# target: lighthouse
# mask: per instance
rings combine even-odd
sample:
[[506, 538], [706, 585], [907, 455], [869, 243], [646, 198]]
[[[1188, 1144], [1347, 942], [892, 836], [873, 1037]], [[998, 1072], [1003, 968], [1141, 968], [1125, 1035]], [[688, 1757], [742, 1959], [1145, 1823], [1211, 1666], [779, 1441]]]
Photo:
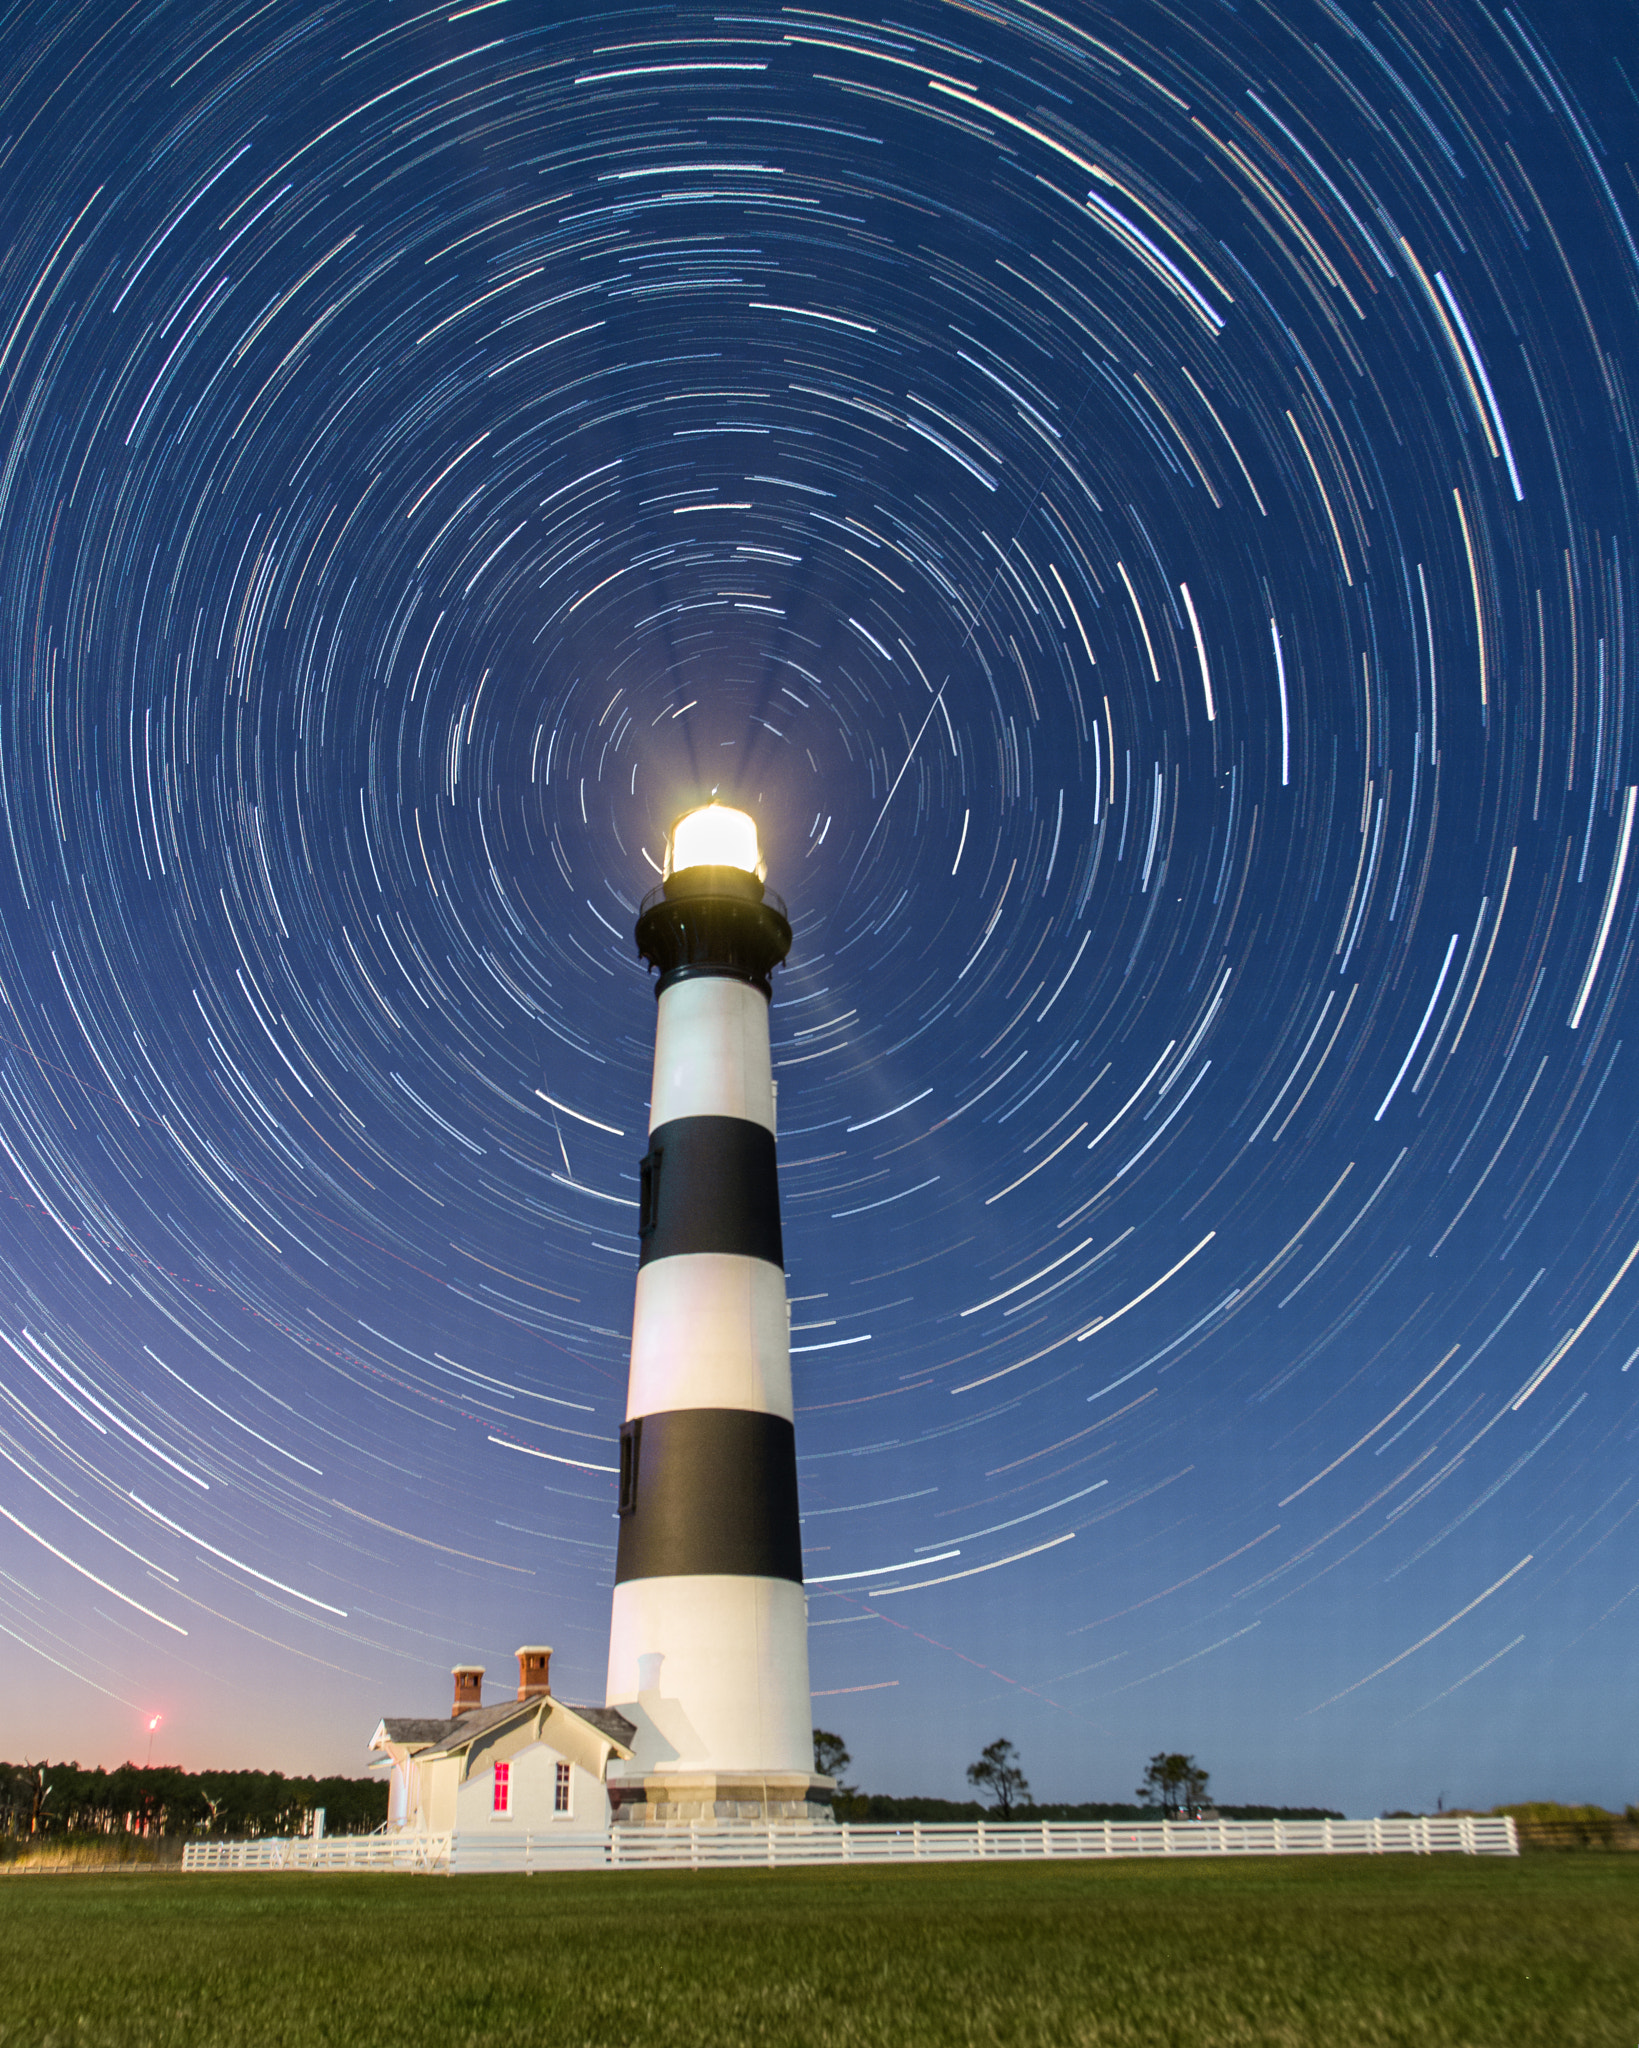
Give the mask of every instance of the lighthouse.
[[622, 1824], [829, 1819], [832, 1783], [812, 1771], [811, 1703], [798, 1508], [787, 1302], [776, 1168], [776, 1120], [768, 1016], [772, 970], [785, 959], [793, 935], [783, 906], [768, 888], [754, 820], [715, 801], [680, 818], [668, 838], [662, 884], [644, 900], [634, 934], [639, 953], [659, 975], [649, 1145], [641, 1162], [638, 1266], [626, 1416], [620, 1435], [618, 1542], [606, 1698], [637, 1726], [632, 1763], [608, 1783], [614, 1820]]

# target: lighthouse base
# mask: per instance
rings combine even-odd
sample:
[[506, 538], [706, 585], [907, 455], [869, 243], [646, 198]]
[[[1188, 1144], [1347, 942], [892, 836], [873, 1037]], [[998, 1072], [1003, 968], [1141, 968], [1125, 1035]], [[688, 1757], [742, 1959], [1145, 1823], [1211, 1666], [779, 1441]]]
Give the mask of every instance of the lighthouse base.
[[688, 1769], [609, 1777], [607, 1784], [612, 1824], [619, 1826], [655, 1826], [796, 1823], [831, 1823], [835, 1780], [812, 1773]]

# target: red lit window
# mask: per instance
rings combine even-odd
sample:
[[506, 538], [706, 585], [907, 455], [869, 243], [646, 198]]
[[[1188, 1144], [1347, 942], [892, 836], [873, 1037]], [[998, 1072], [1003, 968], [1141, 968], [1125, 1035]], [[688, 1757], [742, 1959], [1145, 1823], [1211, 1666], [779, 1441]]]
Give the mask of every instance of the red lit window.
[[554, 1812], [567, 1814], [570, 1810], [571, 1767], [568, 1762], [559, 1761], [556, 1766]]
[[498, 1815], [510, 1814], [510, 1763], [500, 1762], [494, 1768], [493, 1812]]

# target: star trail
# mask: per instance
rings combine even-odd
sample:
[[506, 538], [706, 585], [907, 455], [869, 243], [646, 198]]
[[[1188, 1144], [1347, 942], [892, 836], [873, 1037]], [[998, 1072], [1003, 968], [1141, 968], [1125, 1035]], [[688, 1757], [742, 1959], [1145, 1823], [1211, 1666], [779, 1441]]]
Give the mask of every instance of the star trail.
[[674, 816], [713, 793], [753, 812], [796, 935], [771, 1011], [816, 1706], [874, 1789], [959, 1795], [962, 1766], [1005, 1728], [1043, 1798], [1123, 1799], [1158, 1746], [1197, 1752], [1223, 1797], [1348, 1806], [1628, 1797], [1639, 1299], [1634, 685], [1639, 104], [1624, 50], [1517, 7], [909, 0], [888, 10], [162, 5], [133, 17], [98, 1], [7, 22], [0, 147], [0, 1571], [5, 1750], [120, 1761], [156, 1711], [181, 1762], [356, 1770], [378, 1715], [440, 1711], [450, 1665], [552, 1641], [565, 1696], [601, 1700], [654, 1002], [630, 933]]

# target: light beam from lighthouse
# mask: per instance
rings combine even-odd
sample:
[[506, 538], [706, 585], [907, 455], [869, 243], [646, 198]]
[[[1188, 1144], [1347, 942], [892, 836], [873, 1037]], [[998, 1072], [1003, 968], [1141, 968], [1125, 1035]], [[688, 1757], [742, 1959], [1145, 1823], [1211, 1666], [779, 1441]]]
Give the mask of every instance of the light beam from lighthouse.
[[768, 890], [754, 820], [715, 801], [682, 817], [671, 830], [662, 885], [644, 900], [635, 933], [639, 953], [659, 973], [649, 1148], [641, 1163], [639, 1252], [626, 1420], [621, 1429], [618, 1546], [606, 1698], [638, 1725], [634, 1763], [609, 1785], [614, 1818], [621, 1823], [829, 1818], [830, 1781], [813, 1773], [806, 1607], [802, 1581], [787, 1305], [776, 1171], [775, 1102], [769, 1031], [770, 976], [792, 943], [784, 906]]

